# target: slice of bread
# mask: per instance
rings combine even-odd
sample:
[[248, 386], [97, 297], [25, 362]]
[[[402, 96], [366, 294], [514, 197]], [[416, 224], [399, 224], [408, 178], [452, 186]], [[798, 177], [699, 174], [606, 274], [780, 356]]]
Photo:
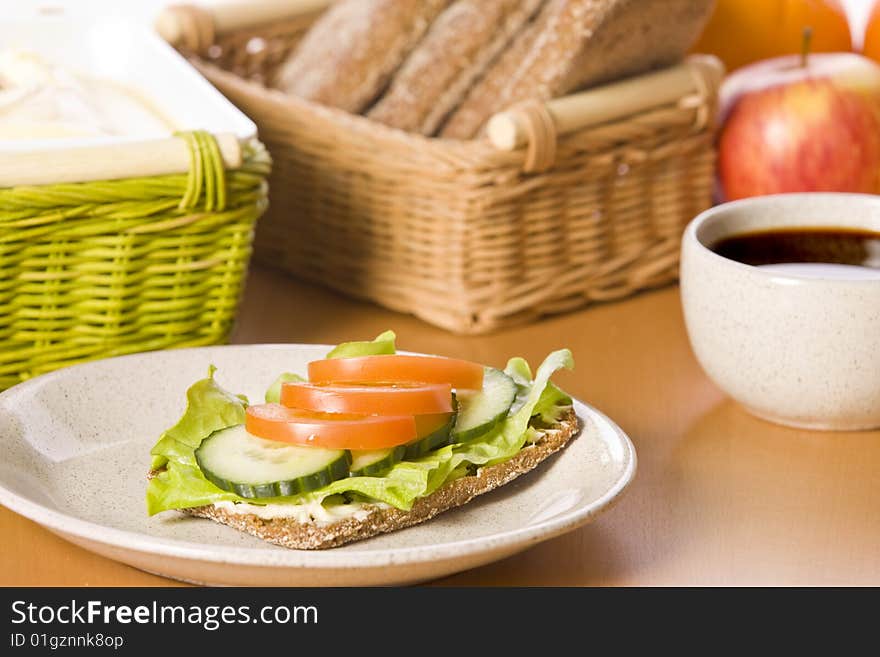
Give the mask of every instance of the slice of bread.
[[474, 138], [492, 115], [524, 100], [545, 101], [582, 89], [670, 64], [680, 59], [697, 38], [713, 7], [715, 0], [548, 0], [533, 22], [515, 38], [504, 54], [493, 63], [441, 129], [440, 134], [443, 138], [467, 139]]
[[396, 70], [419, 42], [433, 21], [447, 5], [450, 0], [338, 0], [320, 17], [279, 70], [275, 85], [287, 93], [357, 114], [368, 107], [384, 88]]
[[532, 470], [550, 456], [564, 447], [580, 430], [579, 420], [573, 410], [569, 410], [552, 426], [541, 429], [543, 435], [534, 444], [526, 446], [511, 459], [498, 464], [480, 468], [474, 474], [453, 480], [426, 497], [417, 500], [410, 511], [403, 511], [387, 505], [365, 504], [359, 517], [348, 517], [328, 523], [299, 521], [288, 517], [265, 519], [253, 514], [237, 513], [213, 505], [182, 509], [182, 513], [213, 520], [277, 545], [294, 549], [322, 549], [335, 547], [424, 522], [443, 512], [465, 504], [477, 496], [493, 490]]
[[390, 126], [428, 136], [433, 135], [446, 116], [459, 104], [472, 85], [539, 9], [544, 0], [455, 0], [434, 22], [420, 43], [412, 52], [395, 75], [388, 89], [366, 115], [370, 118]]

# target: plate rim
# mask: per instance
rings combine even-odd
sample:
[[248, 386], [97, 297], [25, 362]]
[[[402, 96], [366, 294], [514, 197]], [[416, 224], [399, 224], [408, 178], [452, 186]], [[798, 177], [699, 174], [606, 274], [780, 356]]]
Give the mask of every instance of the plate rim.
[[[609, 417], [591, 405], [573, 398], [575, 412], [581, 422], [590, 420], [605, 424], [604, 430], [617, 437], [625, 453], [626, 463], [623, 471], [610, 488], [590, 503], [534, 524], [478, 537], [427, 545], [344, 551], [335, 549], [319, 550], [267, 549], [263, 546], [247, 547], [213, 546], [209, 544], [156, 536], [118, 528], [76, 517], [33, 501], [8, 489], [0, 479], [0, 504], [55, 533], [110, 547], [180, 559], [238, 566], [279, 568], [332, 569], [347, 568], [358, 569], [391, 565], [397, 566], [453, 558], [458, 559], [487, 552], [548, 540], [584, 525], [615, 502], [631, 483], [637, 471], [638, 460], [635, 447], [628, 435]], [[111, 361], [145, 358], [177, 352], [198, 352], [208, 350], [265, 350], [326, 347], [331, 346], [317, 343], [268, 343], [264, 344], [218, 345], [129, 354], [77, 364], [38, 376], [16, 385], [0, 393], [0, 400], [19, 394], [27, 388], [64, 375], [71, 370], [87, 369]]]

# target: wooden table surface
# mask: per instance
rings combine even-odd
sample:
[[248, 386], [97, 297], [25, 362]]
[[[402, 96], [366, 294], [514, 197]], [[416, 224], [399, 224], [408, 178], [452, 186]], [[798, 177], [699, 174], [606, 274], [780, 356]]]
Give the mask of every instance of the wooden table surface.
[[[604, 411], [630, 435], [639, 454], [637, 477], [620, 502], [590, 525], [502, 561], [441, 580], [444, 585], [880, 585], [880, 432], [831, 434], [785, 429], [751, 417], [726, 398], [705, 378], [689, 349], [676, 288], [672, 287], [483, 337], [457, 337], [416, 320], [294, 281], [281, 273], [253, 267], [233, 342], [334, 342], [372, 336], [393, 327], [403, 347], [501, 365], [513, 354], [537, 363], [552, 348], [570, 346], [577, 362], [576, 372], [557, 375], [558, 382], [571, 393]], [[172, 585], [172, 581], [90, 554], [0, 506], [0, 585]]]

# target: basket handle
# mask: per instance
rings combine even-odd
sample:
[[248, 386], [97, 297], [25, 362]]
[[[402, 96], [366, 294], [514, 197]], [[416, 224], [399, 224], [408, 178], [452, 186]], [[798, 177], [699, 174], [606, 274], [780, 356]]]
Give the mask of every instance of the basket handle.
[[492, 116], [487, 125], [487, 138], [498, 150], [511, 151], [527, 146], [527, 153], [524, 169], [527, 173], [546, 171], [554, 164], [557, 136], [562, 135], [678, 102], [680, 106], [696, 108], [696, 128], [702, 128], [712, 119], [709, 100], [716, 94], [724, 74], [723, 64], [716, 57], [705, 55], [692, 55], [679, 65], [546, 102], [526, 102]]
[[[0, 151], [0, 188], [31, 185], [45, 185], [63, 183], [85, 182], [186, 173], [191, 169], [190, 148], [183, 139], [174, 137], [144, 141], [90, 146], [28, 150], [11, 150]], [[236, 169], [242, 166], [242, 149], [237, 137], [233, 134], [219, 134], [214, 136], [226, 170]]]
[[159, 35], [175, 48], [181, 46], [198, 53], [203, 53], [215, 42], [216, 36], [239, 30], [270, 24], [282, 20], [319, 13], [329, 6], [333, 0], [222, 0], [213, 2], [208, 6], [185, 4], [167, 6], [158, 14], [154, 26]]

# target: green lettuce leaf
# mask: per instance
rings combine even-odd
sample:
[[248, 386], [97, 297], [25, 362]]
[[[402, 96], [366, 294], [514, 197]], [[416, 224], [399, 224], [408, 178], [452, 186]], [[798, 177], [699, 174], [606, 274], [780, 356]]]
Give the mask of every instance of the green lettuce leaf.
[[554, 383], [549, 382], [541, 396], [532, 413], [533, 417], [537, 416], [546, 424], [553, 424], [558, 420], [561, 409], [571, 406], [572, 400], [570, 396], [560, 389]]
[[209, 367], [208, 377], [193, 384], [187, 391], [187, 407], [182, 417], [174, 426], [164, 432], [157, 443], [150, 452], [153, 457], [151, 464], [151, 469], [159, 469], [170, 461], [195, 464], [193, 452], [201, 444], [202, 440], [215, 431], [244, 422], [247, 398], [230, 393], [217, 384], [213, 377], [216, 369], [213, 365]]
[[326, 358], [337, 358], [358, 357], [374, 355], [392, 355], [396, 353], [396, 334], [391, 330], [383, 332], [372, 341], [362, 341], [341, 343], [327, 354]]
[[171, 460], [165, 468], [149, 481], [146, 498], [148, 514], [152, 515], [164, 511], [211, 504], [220, 501], [242, 501], [237, 495], [220, 489], [206, 479], [197, 465], [188, 465]]
[[265, 403], [280, 403], [281, 391], [282, 385], [287, 382], [303, 382], [306, 380], [299, 375], [294, 373], [285, 372], [278, 376], [265, 393]]
[[183, 415], [175, 425], [164, 432], [150, 452], [152, 456], [151, 469], [161, 471], [149, 481], [146, 495], [148, 512], [152, 515], [163, 510], [208, 504], [222, 499], [235, 500], [237, 496], [221, 490], [205, 479], [195, 460], [194, 452], [204, 439], [215, 431], [244, 422], [247, 398], [232, 394], [217, 384], [213, 377], [216, 367], [210, 366], [208, 377], [193, 384], [187, 391], [187, 407]]
[[[475, 468], [502, 462], [514, 456], [536, 433], [528, 424], [533, 415], [553, 412], [570, 399], [549, 381], [552, 374], [562, 368], [573, 368], [573, 360], [569, 350], [565, 349], [551, 353], [538, 369], [533, 381], [527, 364], [521, 359], [511, 359], [506, 371], [515, 372], [517, 384], [521, 387], [518, 404], [506, 420], [485, 435], [466, 443], [446, 446], [417, 460], [397, 463], [384, 477], [351, 477], [334, 482], [318, 491], [297, 497], [260, 500], [260, 503], [299, 503], [314, 501], [321, 502], [333, 496], [363, 497], [386, 503], [400, 509], [409, 510], [416, 499], [430, 494], [447, 482], [464, 475]], [[184, 441], [177, 441], [186, 458], [169, 459], [165, 470], [151, 480], [147, 496], [148, 510], [151, 515], [165, 510], [203, 505], [223, 500], [254, 503], [218, 488], [204, 478], [195, 462], [193, 451], [208, 434], [198, 437], [193, 433]], [[227, 400], [236, 398], [224, 392]]]

